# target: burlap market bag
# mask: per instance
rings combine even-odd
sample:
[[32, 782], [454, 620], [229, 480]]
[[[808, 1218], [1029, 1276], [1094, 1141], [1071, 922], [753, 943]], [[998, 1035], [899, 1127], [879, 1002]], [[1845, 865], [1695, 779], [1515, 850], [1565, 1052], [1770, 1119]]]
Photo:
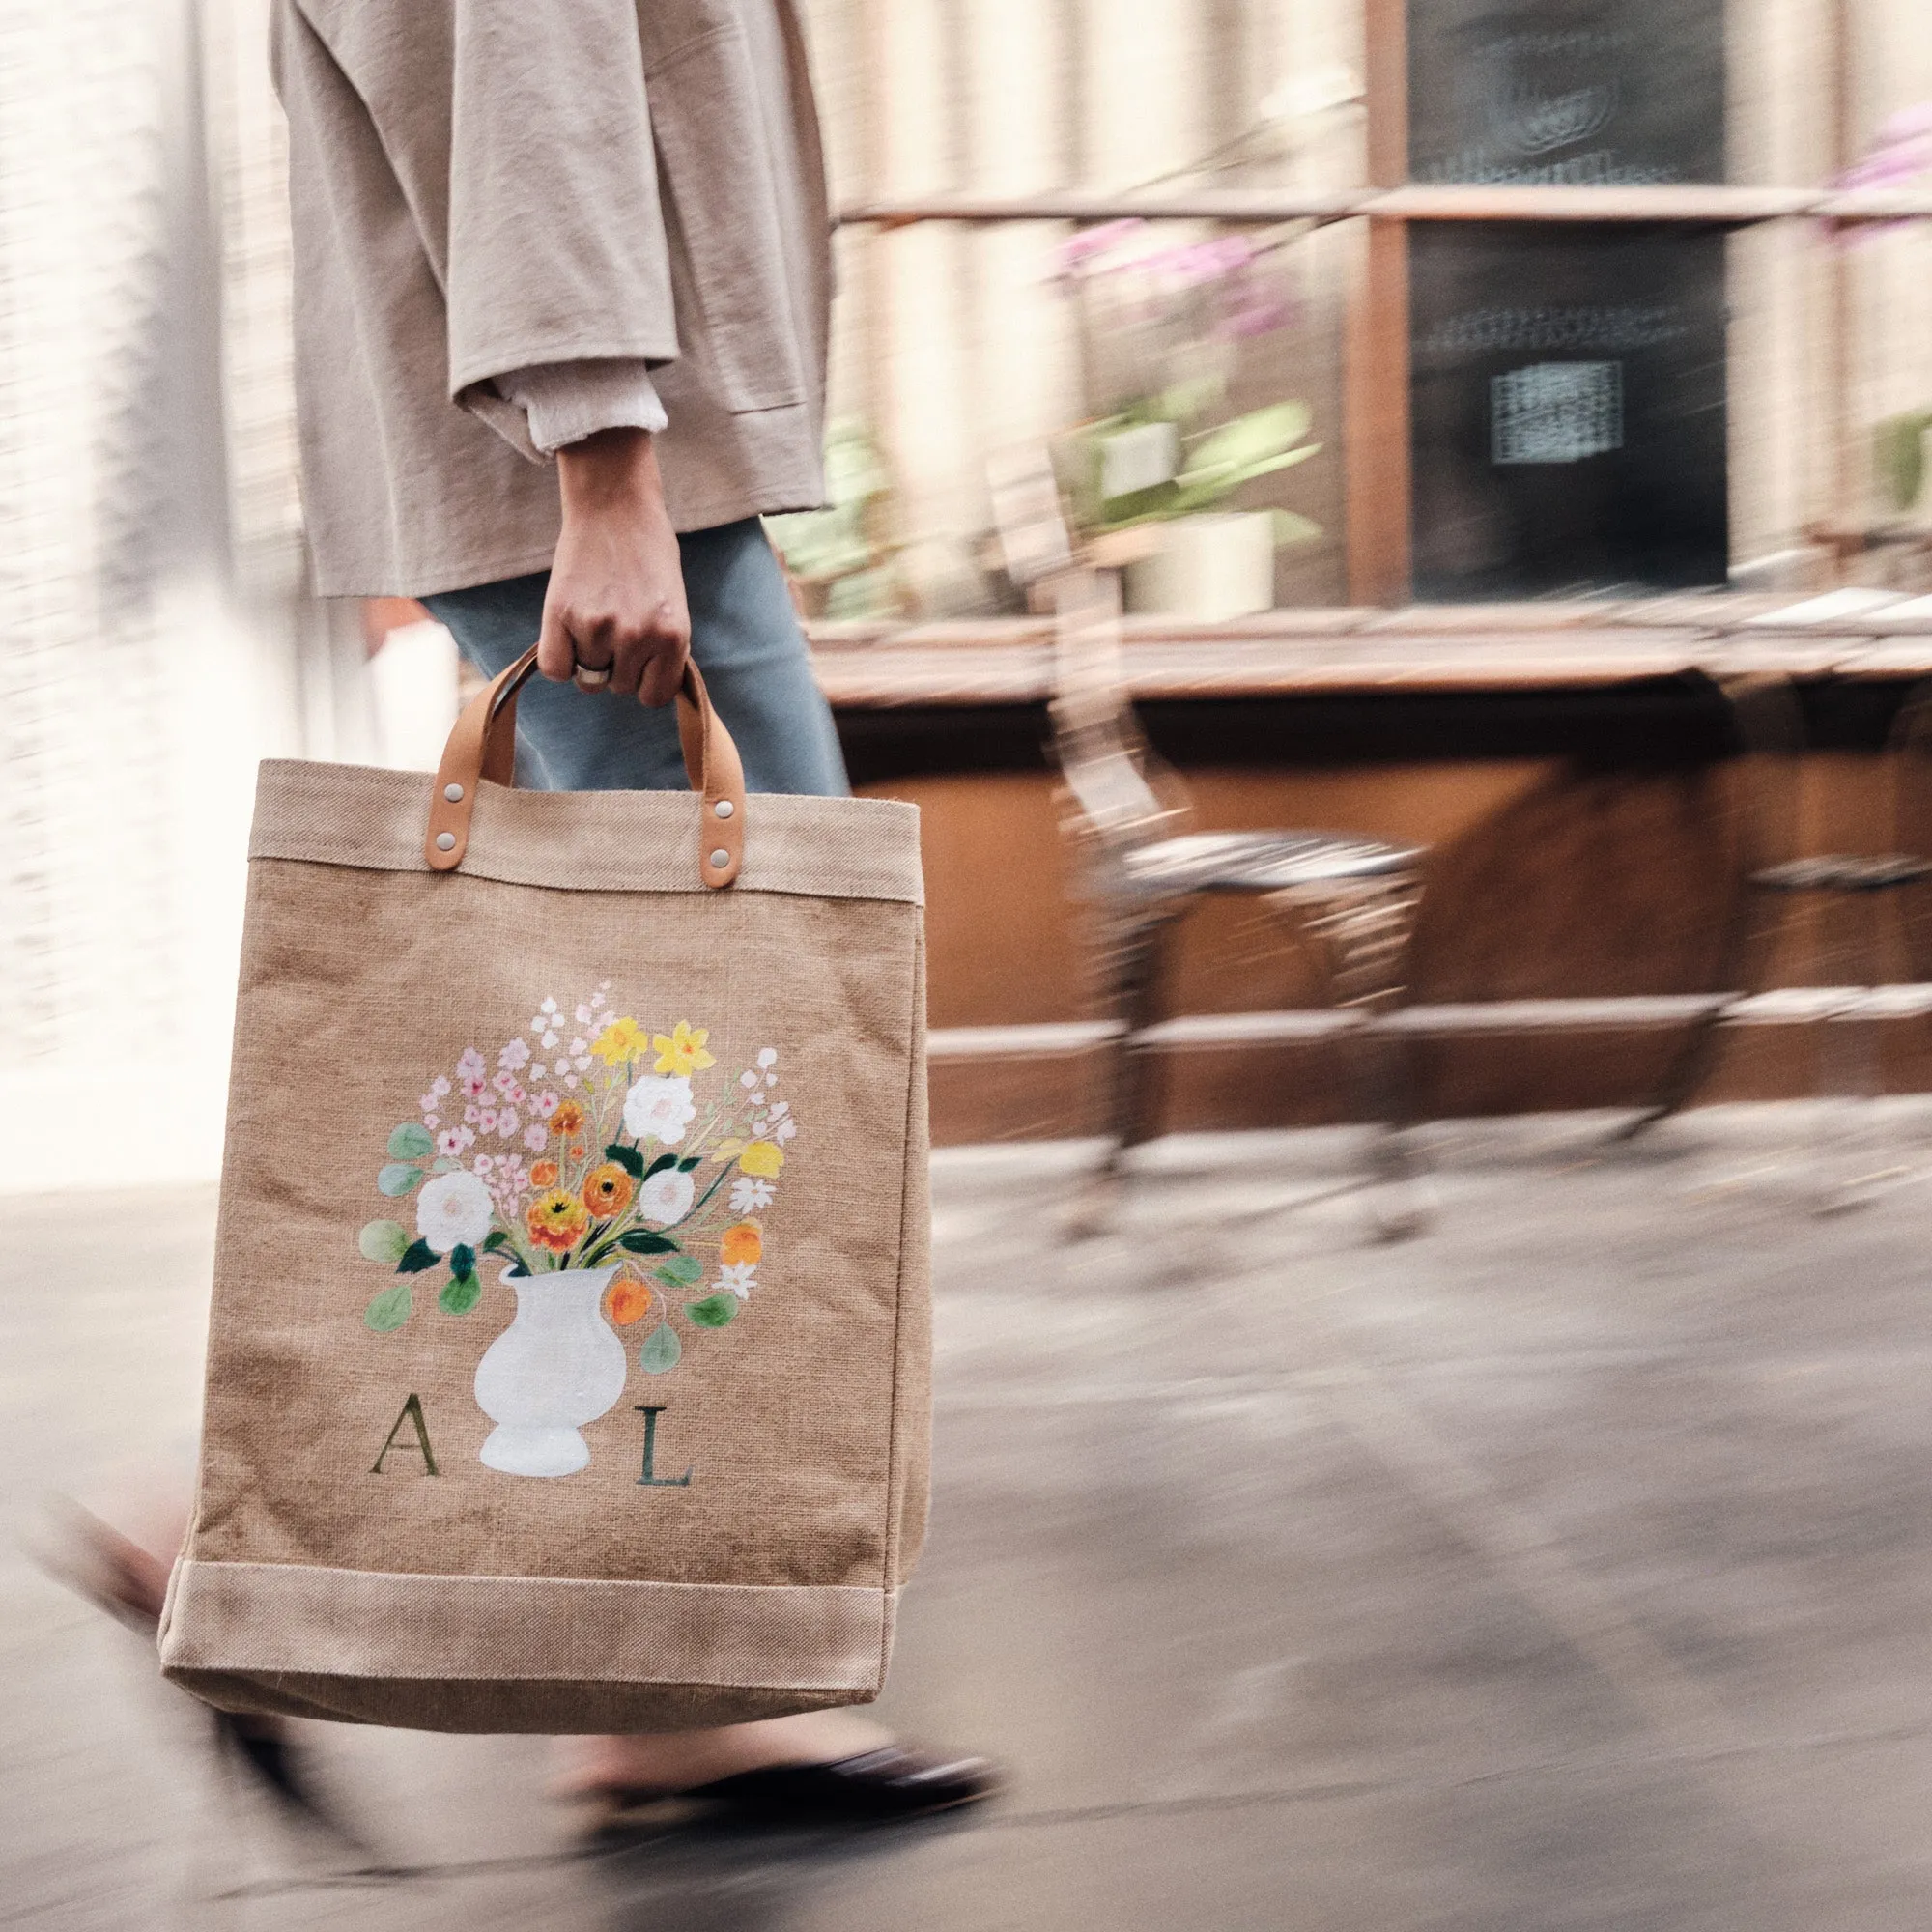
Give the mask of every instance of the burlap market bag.
[[438, 777], [284, 761], [263, 767], [252, 845], [196, 1513], [161, 1628], [165, 1674], [219, 1707], [457, 1731], [673, 1730], [871, 1699], [884, 1680], [897, 1590], [923, 1538], [929, 1435], [922, 890], [915, 810], [899, 803], [745, 795], [737, 757], [693, 672], [679, 705], [694, 793], [523, 793], [509, 787], [515, 699], [527, 657], [465, 711]]

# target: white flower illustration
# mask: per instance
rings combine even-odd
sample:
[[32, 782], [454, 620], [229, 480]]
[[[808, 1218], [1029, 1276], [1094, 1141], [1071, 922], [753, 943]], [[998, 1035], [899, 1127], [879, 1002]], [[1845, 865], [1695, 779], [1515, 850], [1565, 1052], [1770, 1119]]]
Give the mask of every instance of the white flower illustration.
[[769, 1206], [774, 1198], [774, 1188], [769, 1181], [750, 1177], [742, 1177], [732, 1184], [729, 1199], [731, 1210], [741, 1215]]
[[721, 1286], [729, 1289], [739, 1300], [747, 1299], [755, 1283], [755, 1264], [745, 1263], [722, 1266], [720, 1273]]
[[444, 1255], [460, 1244], [478, 1249], [490, 1232], [494, 1206], [487, 1186], [475, 1174], [457, 1171], [435, 1177], [423, 1185], [418, 1196], [417, 1233], [432, 1248]]
[[666, 1168], [644, 1179], [638, 1192], [638, 1214], [647, 1224], [663, 1227], [680, 1220], [690, 1211], [695, 1194], [695, 1185], [691, 1175], [674, 1168]]
[[636, 1139], [655, 1138], [668, 1147], [681, 1144], [696, 1110], [688, 1076], [649, 1076], [640, 1079], [631, 1087], [624, 1105], [624, 1123], [627, 1131]]

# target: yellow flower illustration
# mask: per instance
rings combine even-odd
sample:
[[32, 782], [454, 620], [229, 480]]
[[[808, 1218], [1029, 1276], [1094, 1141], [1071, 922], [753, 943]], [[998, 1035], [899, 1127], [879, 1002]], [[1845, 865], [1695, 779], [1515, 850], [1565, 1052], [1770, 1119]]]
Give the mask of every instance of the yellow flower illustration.
[[610, 1065], [623, 1065], [645, 1058], [650, 1050], [649, 1037], [633, 1018], [623, 1017], [612, 1021], [592, 1043], [590, 1050]]
[[679, 1021], [670, 1036], [654, 1035], [651, 1042], [658, 1054], [653, 1069], [660, 1075], [689, 1075], [715, 1065], [715, 1057], [705, 1050], [709, 1029], [692, 1029], [687, 1022]]
[[565, 1190], [557, 1189], [535, 1200], [526, 1210], [526, 1225], [531, 1239], [544, 1247], [562, 1254], [573, 1247], [588, 1227], [590, 1217], [579, 1197]]
[[763, 1179], [770, 1179], [777, 1176], [784, 1164], [784, 1154], [777, 1145], [768, 1141], [755, 1141], [749, 1144], [739, 1157], [739, 1166], [745, 1174]]

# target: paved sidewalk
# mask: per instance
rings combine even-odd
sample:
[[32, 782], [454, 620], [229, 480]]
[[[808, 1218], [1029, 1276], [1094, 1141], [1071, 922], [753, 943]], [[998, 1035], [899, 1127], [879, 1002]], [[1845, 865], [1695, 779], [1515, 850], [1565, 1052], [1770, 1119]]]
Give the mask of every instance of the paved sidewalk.
[[[675, 1834], [584, 1858], [542, 1799], [543, 1743], [318, 1729], [330, 1784], [393, 1870], [353, 1872], [289, 1838], [209, 1765], [193, 1707], [154, 1682], [140, 1646], [43, 1578], [16, 1548], [40, 1492], [162, 1480], [192, 1431], [213, 1201], [208, 1194], [0, 1200], [0, 1414], [5, 1416], [0, 1924], [53, 1928], [402, 1927], [622, 1932], [1924, 1932], [1932, 1905], [1932, 1177], [1829, 1221], [1809, 1216], [1781, 1153], [1796, 1109], [1701, 1113], [1635, 1150], [1606, 1152], [1603, 1119], [1444, 1126], [1435, 1230], [1406, 1246], [1368, 1246], [1341, 1133], [1163, 1146], [1114, 1233], [1071, 1248], [1053, 1238], [1065, 1156], [1038, 1149], [947, 1154], [938, 1171], [938, 1483], [929, 1555], [907, 1604], [888, 1715], [910, 1735], [989, 1750], [1011, 1767], [1011, 1793], [985, 1816], [857, 1839]], [[1932, 1168], [1932, 1111], [1889, 1107], [1876, 1162]]]

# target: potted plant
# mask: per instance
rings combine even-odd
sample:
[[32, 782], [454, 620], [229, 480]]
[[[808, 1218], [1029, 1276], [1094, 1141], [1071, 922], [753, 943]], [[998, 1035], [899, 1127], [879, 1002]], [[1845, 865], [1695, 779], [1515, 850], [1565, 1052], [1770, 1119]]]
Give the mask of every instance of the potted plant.
[[1139, 222], [1120, 222], [1078, 235], [1063, 249], [1060, 277], [1083, 304], [1083, 336], [1095, 345], [1089, 390], [1124, 398], [1063, 440], [1060, 465], [1075, 520], [1085, 538], [1125, 564], [1128, 608], [1203, 619], [1230, 617], [1272, 608], [1276, 549], [1321, 535], [1318, 524], [1283, 509], [1240, 509], [1233, 499], [1245, 485], [1314, 458], [1323, 445], [1309, 441], [1310, 412], [1303, 403], [1287, 399], [1224, 419], [1236, 356], [1241, 343], [1285, 326], [1290, 308], [1255, 278], [1265, 247], [1241, 235], [1149, 249]]
[[795, 584], [806, 617], [856, 620], [897, 613], [904, 601], [894, 564], [894, 548], [881, 530], [892, 489], [889, 474], [864, 426], [848, 418], [831, 425], [824, 449], [828, 507], [768, 518], [766, 526]]

